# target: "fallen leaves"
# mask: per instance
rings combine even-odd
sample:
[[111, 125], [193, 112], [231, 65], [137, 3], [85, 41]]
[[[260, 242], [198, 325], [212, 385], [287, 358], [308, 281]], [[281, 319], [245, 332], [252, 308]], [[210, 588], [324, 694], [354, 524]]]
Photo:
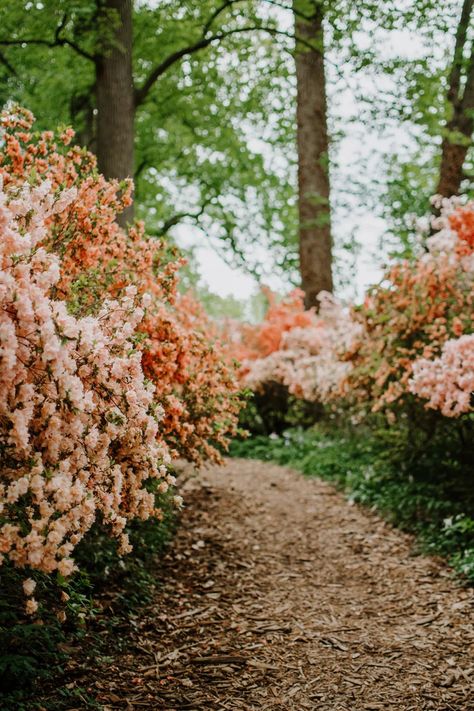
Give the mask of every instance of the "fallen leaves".
[[[438, 560], [411, 556], [411, 539], [356, 507], [351, 507], [328, 485], [269, 464], [230, 461], [223, 470], [213, 468], [188, 481], [187, 506], [176, 539], [157, 574], [162, 582], [151, 605], [119, 632], [123, 640], [119, 649], [110, 634], [110, 661], [96, 666], [86, 659], [82, 661], [92, 692], [104, 711], [130, 709], [212, 711], [305, 711], [474, 711], [474, 595], [449, 579], [449, 572]], [[363, 546], [363, 556], [350, 544], [355, 539]], [[87, 639], [82, 654], [86, 656]]]

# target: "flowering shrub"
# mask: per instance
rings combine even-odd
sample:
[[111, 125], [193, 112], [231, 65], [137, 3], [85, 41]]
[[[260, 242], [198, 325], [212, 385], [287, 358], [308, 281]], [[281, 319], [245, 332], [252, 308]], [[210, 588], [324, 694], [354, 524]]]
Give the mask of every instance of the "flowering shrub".
[[124, 230], [116, 223], [116, 216], [130, 201], [131, 184], [105, 180], [96, 170], [95, 158], [85, 150], [69, 146], [73, 133], [68, 129], [56, 138], [52, 132], [32, 133], [33, 116], [20, 109], [1, 114], [0, 197], [0, 564], [29, 570], [32, 577], [23, 580], [27, 614], [35, 614], [38, 606], [34, 596], [37, 577], [57, 571], [66, 577], [75, 569], [74, 552], [86, 563], [89, 555], [81, 540], [95, 541], [94, 561], [108, 549], [103, 532], [119, 540], [119, 554], [130, 550], [128, 531], [135, 535], [136, 520], [162, 519], [171, 502], [179, 506], [181, 498], [164, 495], [175, 482], [166, 467], [171, 455], [182, 455], [194, 461], [219, 457], [218, 451], [235, 431], [241, 396], [234, 366], [219, 343], [213, 326], [194, 299], [179, 294], [177, 272], [183, 262], [175, 250], [147, 236], [141, 223]]
[[394, 404], [401, 406], [412, 389], [410, 385], [414, 364], [420, 358], [424, 360], [439, 357], [446, 340], [472, 332], [474, 295], [473, 283], [474, 271], [474, 240], [473, 225], [474, 203], [461, 207], [457, 199], [443, 200], [441, 216], [434, 221], [434, 225], [439, 231], [427, 239], [427, 251], [413, 262], [405, 261], [392, 267], [381, 284], [370, 291], [363, 305], [355, 313], [362, 327], [362, 336], [347, 357], [352, 365], [346, 384], [353, 400], [366, 404], [374, 411], [384, 409]]
[[177, 272], [184, 261], [164, 242], [145, 236], [143, 223], [139, 223], [125, 232], [116, 222], [116, 214], [130, 203], [131, 184], [105, 180], [97, 171], [95, 156], [70, 144], [74, 132], [67, 130], [57, 137], [51, 132], [32, 134], [33, 116], [22, 108], [2, 114], [5, 148], [0, 170], [6, 185], [16, 185], [45, 176], [53, 185], [75, 190], [75, 196], [48, 218], [49, 228], [44, 238], [44, 247], [60, 256], [60, 276], [55, 286], [56, 297], [67, 300], [70, 310], [79, 315], [99, 313], [105, 293], [112, 298], [121, 297], [128, 285], [135, 285], [139, 295], [146, 294], [150, 300], [145, 318], [138, 326], [145, 374], [155, 384], [155, 401], [164, 408], [164, 416], [159, 433], [160, 440], [170, 444], [172, 452], [198, 462], [205, 458], [219, 459], [219, 448], [227, 445], [228, 438], [235, 432], [240, 403], [239, 388], [233, 363], [227, 358], [206, 315], [191, 299], [178, 294]]
[[458, 197], [438, 202], [442, 214], [432, 222], [436, 232], [426, 240], [426, 249], [416, 260], [397, 263], [388, 270], [383, 281], [369, 291], [362, 306], [347, 311], [328, 294], [320, 294], [320, 312], [305, 311], [301, 293], [296, 291], [278, 304], [272, 296], [267, 314], [262, 324], [242, 327], [235, 348], [236, 355], [242, 358], [241, 377], [244, 384], [255, 392], [263, 392], [270, 382], [283, 386], [293, 395], [306, 401], [326, 403], [343, 399], [363, 410], [377, 411], [401, 408], [412, 394], [427, 400], [426, 406], [451, 417], [470, 410], [472, 388], [472, 343], [474, 292], [474, 201], [463, 206]]
[[35, 117], [23, 108], [2, 112], [0, 122], [4, 144], [3, 151], [0, 155], [0, 172], [6, 189], [15, 185], [47, 179], [54, 189], [62, 188], [75, 189], [74, 199], [64, 201], [48, 219], [48, 230], [44, 238], [46, 248], [60, 256], [60, 277], [55, 287], [58, 297], [67, 300], [74, 311], [89, 312], [99, 309], [105, 291], [115, 298], [131, 283], [135, 284], [141, 293], [148, 292], [161, 300], [173, 300], [176, 292], [176, 273], [184, 261], [161, 241], [145, 237], [143, 223], [138, 223], [126, 232], [116, 223], [116, 216], [131, 203], [132, 181], [106, 180], [98, 171], [95, 155], [77, 146], [69, 146], [74, 133], [70, 128], [57, 136], [49, 130], [39, 134], [32, 132]]
[[[129, 549], [124, 529], [127, 519], [159, 516], [154, 495], [145, 488], [149, 478], [159, 479], [159, 490], [164, 492], [172, 481], [161, 463], [168, 458], [165, 450], [155, 442], [161, 413], [153, 407], [153, 387], [146, 383], [141, 366], [141, 353], [134, 347], [133, 334], [144, 313], [135, 303], [135, 290], [130, 288], [120, 301], [105, 301], [97, 317], [77, 318], [68, 313], [65, 303], [51, 298], [50, 292], [59, 279], [59, 259], [40, 246], [45, 240], [49, 224], [54, 215], [76, 197], [74, 189], [57, 194], [46, 180], [38, 186], [0, 192], [0, 503], [1, 509], [0, 552], [17, 566], [69, 575], [75, 567], [70, 554], [99, 514], [120, 542], [122, 550]], [[32, 593], [35, 585], [25, 580], [25, 593]], [[35, 612], [35, 601], [29, 600], [29, 612]]]
[[426, 407], [439, 410], [446, 417], [456, 417], [462, 414], [472, 411], [472, 399], [474, 391], [474, 335], [467, 335], [447, 341], [444, 345], [441, 356], [433, 360], [419, 359], [413, 364], [413, 376], [410, 382], [410, 391], [419, 397], [427, 399]]
[[156, 386], [155, 397], [163, 407], [164, 415], [161, 425], [162, 435], [174, 453], [199, 463], [204, 459], [220, 460], [219, 449], [227, 449], [229, 437], [237, 433], [238, 414], [241, 407], [241, 388], [236, 376], [235, 366], [217, 336], [217, 331], [199, 303], [190, 295], [177, 295], [171, 308], [157, 305], [139, 328], [147, 337], [143, 345], [143, 367], [146, 374]]
[[268, 307], [263, 322], [257, 325], [231, 322], [228, 337], [232, 344], [232, 352], [239, 361], [254, 360], [265, 357], [279, 350], [285, 334], [295, 328], [309, 326], [313, 323], [314, 315], [312, 311], [305, 311], [304, 304], [304, 292], [298, 289], [294, 290], [279, 302], [269, 288], [264, 288], [264, 293], [268, 301]]
[[274, 382], [283, 384], [292, 395], [310, 402], [327, 402], [334, 394], [339, 392], [341, 384], [351, 366], [338, 356], [350, 347], [360, 331], [360, 326], [352, 321], [350, 315], [329, 293], [323, 292], [319, 295], [320, 307], [318, 314], [313, 310], [305, 311], [301, 292], [295, 291], [277, 306], [272, 302], [263, 324], [252, 327], [246, 326], [241, 339], [246, 338], [249, 331], [253, 327], [253, 349], [248, 351], [250, 356], [243, 360], [241, 374], [243, 382], [246, 386], [258, 391], [265, 383]]

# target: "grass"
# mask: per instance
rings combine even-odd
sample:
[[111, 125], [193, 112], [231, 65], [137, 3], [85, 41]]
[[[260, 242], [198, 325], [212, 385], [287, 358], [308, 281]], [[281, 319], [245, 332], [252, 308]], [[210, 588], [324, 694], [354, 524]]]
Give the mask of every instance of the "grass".
[[256, 436], [247, 440], [233, 442], [230, 455], [270, 461], [293, 467], [308, 476], [316, 476], [333, 483], [351, 500], [375, 510], [394, 525], [417, 536], [419, 552], [442, 555], [467, 582], [474, 583], [474, 489], [472, 485], [472, 472], [459, 467], [459, 463], [447, 450], [443, 451], [425, 449], [422, 455], [407, 457], [406, 451], [393, 445], [387, 447], [387, 441], [366, 431], [344, 432], [315, 427], [307, 430], [296, 429], [288, 430], [281, 435]]

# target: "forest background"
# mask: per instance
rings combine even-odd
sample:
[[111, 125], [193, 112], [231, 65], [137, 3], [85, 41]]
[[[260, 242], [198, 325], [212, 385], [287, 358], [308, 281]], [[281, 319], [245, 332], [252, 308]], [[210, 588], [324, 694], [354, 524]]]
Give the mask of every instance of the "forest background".
[[[452, 88], [455, 47], [464, 11], [467, 33], [462, 44], [461, 88], [469, 72], [470, 2], [407, 2], [397, 3], [327, 3], [251, 2], [135, 2], [132, 14], [130, 2], [83, 2], [12, 3], [2, 12], [3, 30], [0, 40], [0, 97], [29, 107], [37, 117], [39, 128], [72, 123], [81, 143], [99, 154], [99, 164], [115, 151], [109, 131], [100, 127], [110, 111], [119, 116], [134, 115], [133, 131], [134, 160], [129, 146], [128, 166], [105, 162], [102, 168], [107, 177], [122, 177], [133, 161], [137, 215], [146, 219], [148, 231], [173, 239], [195, 256], [189, 277], [196, 284], [199, 271], [208, 285], [223, 297], [234, 283], [232, 298], [207, 298], [210, 307], [235, 315], [242, 312], [241, 295], [255, 292], [256, 278], [281, 291], [298, 282], [298, 238], [296, 122], [297, 93], [294, 28], [295, 17], [310, 16], [316, 6], [322, 8], [324, 36], [313, 36], [313, 46], [324, 58], [323, 77], [326, 86], [328, 137], [320, 151], [330, 167], [330, 198], [335, 278], [339, 290], [348, 297], [361, 296], [365, 286], [380, 277], [380, 266], [393, 252], [408, 253], [412, 247], [413, 217], [427, 214], [427, 204], [439, 181], [442, 142], [453, 109]], [[130, 55], [134, 97], [125, 89], [126, 77], [113, 96], [101, 90], [100, 58], [114, 47], [124, 51], [123, 38], [117, 38], [120, 13], [128, 14], [130, 23], [127, 51]], [[464, 191], [469, 191], [473, 160], [470, 151], [464, 163]], [[450, 130], [455, 142], [470, 142], [455, 126]], [[302, 54], [311, 54], [302, 34], [296, 48]]]

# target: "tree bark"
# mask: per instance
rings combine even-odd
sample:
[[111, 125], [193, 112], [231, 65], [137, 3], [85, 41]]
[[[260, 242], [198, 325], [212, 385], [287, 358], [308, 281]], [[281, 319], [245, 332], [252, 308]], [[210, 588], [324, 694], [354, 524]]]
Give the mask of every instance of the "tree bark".
[[452, 115], [446, 126], [446, 130], [442, 143], [442, 152], [439, 178], [436, 193], [448, 198], [459, 193], [464, 174], [463, 169], [467, 153], [472, 144], [472, 136], [474, 128], [474, 48], [471, 46], [471, 57], [465, 69], [464, 49], [467, 39], [467, 32], [473, 8], [473, 0], [464, 0], [462, 11], [456, 34], [454, 57], [449, 79], [448, 93], [447, 97], [450, 105]]
[[[107, 22], [109, 29], [112, 22], [112, 36], [107, 36], [96, 63], [97, 136], [97, 145], [98, 167], [106, 178], [115, 178], [121, 180], [134, 176], [134, 90], [132, 72], [132, 0], [106, 0], [104, 8], [107, 13]], [[119, 216], [118, 221], [123, 225], [133, 219], [133, 208], [129, 207]]]
[[[464, 175], [463, 168], [467, 153], [469, 148], [469, 144], [453, 142], [453, 138], [443, 137], [442, 148], [442, 153], [440, 171], [436, 193], [445, 197], [449, 197], [459, 194], [461, 185]], [[459, 125], [455, 122], [450, 122], [447, 126], [448, 131], [459, 131]], [[471, 127], [464, 135], [471, 136], [472, 132], [472, 120], [470, 123]]]
[[[324, 35], [322, 6], [317, 0], [311, 3], [311, 16], [307, 18], [300, 15], [308, 8], [308, 3], [294, 0], [296, 40], [297, 118], [299, 241], [301, 283], [304, 291], [306, 307], [318, 306], [317, 296], [322, 289], [331, 292], [333, 288], [332, 269], [332, 247], [330, 214], [329, 143], [327, 125], [327, 107], [324, 56]], [[305, 41], [305, 46], [298, 45], [298, 37]], [[314, 49], [307, 47], [310, 42]]]

